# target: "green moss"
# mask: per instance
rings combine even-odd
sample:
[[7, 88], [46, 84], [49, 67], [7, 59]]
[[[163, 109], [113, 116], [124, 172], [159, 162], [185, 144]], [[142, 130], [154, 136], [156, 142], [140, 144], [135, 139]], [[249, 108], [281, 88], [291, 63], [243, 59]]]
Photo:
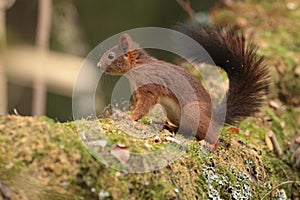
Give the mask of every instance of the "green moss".
[[[5, 161], [1, 167], [2, 174], [9, 174], [11, 169], [15, 176], [1, 176], [0, 178], [12, 184], [16, 191], [22, 191], [24, 180], [31, 180], [31, 173], [35, 172], [35, 181], [31, 182], [35, 186], [39, 185], [39, 189], [44, 198], [49, 198], [49, 189], [58, 197], [62, 196], [89, 199], [97, 199], [99, 195], [107, 195], [113, 199], [135, 198], [146, 199], [170, 199], [174, 198], [187, 199], [202, 198], [206, 199], [216, 195], [226, 199], [228, 198], [237, 199], [242, 196], [247, 197], [258, 197], [257, 191], [258, 183], [251, 181], [251, 176], [258, 174], [257, 179], [265, 182], [264, 166], [257, 161], [259, 155], [246, 145], [242, 145], [227, 132], [222, 133], [222, 138], [218, 149], [215, 153], [210, 153], [200, 147], [195, 139], [183, 144], [181, 156], [165, 167], [153, 172], [139, 174], [131, 174], [124, 171], [117, 171], [104, 165], [91, 156], [79, 138], [74, 123], [56, 123], [45, 118], [26, 118], [14, 116], [9, 116], [0, 120], [1, 125], [6, 124], [5, 128], [2, 127], [0, 136], [1, 145], [6, 144], [19, 143], [18, 147], [8, 144], [9, 149], [1, 150], [1, 160]], [[127, 145], [130, 151], [146, 152], [145, 145], [146, 141], [158, 150], [172, 142], [165, 140], [166, 133], [158, 133], [162, 143], [155, 143], [151, 137], [139, 140], [130, 137], [118, 129], [113, 119], [100, 119], [100, 125], [105, 131], [105, 136], [113, 144], [120, 141]], [[39, 141], [41, 147], [30, 148], [26, 154], [19, 154], [17, 150], [25, 151], [27, 147]], [[16, 174], [22, 174], [22, 184], [14, 185]], [[11, 161], [14, 167], [5, 171], [7, 160]], [[184, 137], [176, 136], [178, 140], [183, 141]], [[34, 155], [28, 161], [27, 155]], [[253, 131], [258, 128], [247, 127]], [[18, 136], [8, 140], [11, 135]], [[32, 130], [36, 132], [32, 138]], [[252, 164], [248, 162], [249, 160], [253, 160]], [[25, 141], [22, 145], [19, 141]], [[13, 169], [18, 166], [18, 170]], [[115, 163], [119, 162], [116, 158]], [[44, 180], [45, 175], [48, 179]], [[241, 188], [246, 186], [250, 188]], [[262, 189], [260, 191], [267, 191]]]
[[[266, 133], [267, 133], [266, 129], [255, 124], [252, 119], [245, 119], [247, 120], [243, 120], [239, 125], [240, 129], [241, 127], [242, 133], [241, 131], [241, 135], [237, 136], [245, 142], [247, 141], [249, 143], [255, 143], [258, 141], [264, 141]], [[246, 135], [245, 132], [248, 131], [250, 135]]]

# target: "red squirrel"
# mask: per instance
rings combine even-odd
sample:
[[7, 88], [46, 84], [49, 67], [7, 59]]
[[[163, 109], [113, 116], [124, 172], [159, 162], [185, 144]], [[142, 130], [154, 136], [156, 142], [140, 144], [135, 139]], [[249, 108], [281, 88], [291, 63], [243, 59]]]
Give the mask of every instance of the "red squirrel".
[[[99, 68], [112, 75], [127, 75], [131, 84], [137, 84], [133, 93], [134, 109], [131, 118], [134, 120], [138, 120], [147, 114], [150, 108], [157, 103], [161, 104], [165, 109], [169, 120], [174, 124], [182, 127], [181, 132], [194, 134], [198, 140], [205, 140], [211, 144], [217, 144], [217, 130], [223, 123], [219, 116], [225, 114], [225, 123], [234, 125], [239, 121], [257, 112], [267, 92], [269, 81], [268, 72], [263, 57], [257, 56], [257, 46], [251, 42], [246, 43], [244, 35], [237, 32], [230, 28], [220, 27], [204, 26], [197, 28], [192, 25], [186, 24], [178, 25], [179, 31], [187, 35], [199, 43], [209, 54], [217, 66], [221, 67], [227, 74], [229, 81], [229, 88], [223, 102], [215, 108], [213, 108], [210, 96], [199, 80], [190, 74], [186, 69], [167, 62], [161, 61], [151, 56], [134, 42], [128, 34], [121, 35], [119, 39], [119, 44], [115, 46], [103, 54], [97, 65]], [[193, 90], [194, 95], [187, 91], [185, 84], [182, 84], [176, 79], [180, 76], [190, 85]], [[180, 91], [180, 95], [173, 93], [172, 88]], [[226, 113], [222, 113], [222, 107], [226, 106]]]

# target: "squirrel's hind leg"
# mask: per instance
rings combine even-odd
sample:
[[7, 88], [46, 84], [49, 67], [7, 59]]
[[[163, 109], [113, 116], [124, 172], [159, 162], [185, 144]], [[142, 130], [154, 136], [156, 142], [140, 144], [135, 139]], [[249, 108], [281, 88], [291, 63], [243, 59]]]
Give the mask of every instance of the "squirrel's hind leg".
[[139, 88], [135, 91], [133, 95], [134, 105], [134, 109], [133, 113], [131, 117], [135, 121], [140, 119], [147, 114], [152, 106], [156, 104], [158, 99], [157, 95], [154, 94], [148, 90], [147, 89], [147, 85]]

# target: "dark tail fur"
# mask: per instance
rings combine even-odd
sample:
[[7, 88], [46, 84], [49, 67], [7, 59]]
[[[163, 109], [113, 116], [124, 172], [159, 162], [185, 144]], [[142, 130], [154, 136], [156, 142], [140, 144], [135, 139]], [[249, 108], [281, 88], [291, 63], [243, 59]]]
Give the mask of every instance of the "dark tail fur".
[[189, 36], [195, 40], [209, 53], [215, 64], [225, 70], [229, 79], [229, 88], [222, 104], [215, 109], [215, 115], [222, 114], [222, 106], [226, 105], [226, 114], [225, 123], [233, 124], [245, 118], [254, 114], [258, 109], [263, 101], [263, 99], [268, 90], [269, 80], [268, 71], [263, 58], [257, 55], [257, 46], [252, 43], [246, 43], [244, 35], [232, 29], [217, 27], [204, 26], [196, 29], [194, 26], [185, 24], [178, 27], [181, 32]]

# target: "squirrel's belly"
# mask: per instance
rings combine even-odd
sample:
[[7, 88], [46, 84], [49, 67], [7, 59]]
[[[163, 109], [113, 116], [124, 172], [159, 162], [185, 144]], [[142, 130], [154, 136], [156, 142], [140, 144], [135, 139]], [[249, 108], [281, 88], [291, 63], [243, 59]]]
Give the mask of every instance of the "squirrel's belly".
[[174, 124], [177, 125], [179, 125], [180, 121], [180, 107], [177, 101], [174, 99], [167, 96], [162, 96], [158, 98], [158, 103], [162, 105], [165, 109], [166, 110], [168, 119]]

